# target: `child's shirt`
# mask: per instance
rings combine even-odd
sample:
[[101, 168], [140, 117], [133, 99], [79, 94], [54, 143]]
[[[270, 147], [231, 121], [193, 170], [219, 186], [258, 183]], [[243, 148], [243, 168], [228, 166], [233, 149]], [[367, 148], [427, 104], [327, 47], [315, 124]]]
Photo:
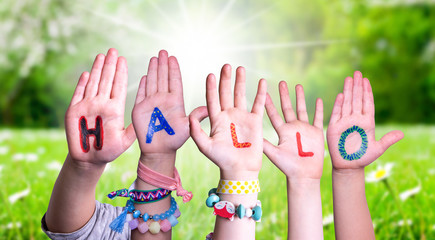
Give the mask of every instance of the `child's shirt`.
[[128, 226], [125, 226], [122, 233], [117, 233], [111, 230], [109, 226], [112, 221], [122, 212], [123, 208], [121, 207], [115, 207], [109, 204], [104, 204], [96, 201], [96, 208], [94, 213], [90, 220], [80, 229], [74, 232], [70, 233], [56, 233], [50, 232], [47, 228], [44, 215], [41, 221], [41, 226], [42, 230], [46, 233], [49, 238], [57, 240], [60, 239], [65, 240], [80, 239], [131, 239], [131, 232]]

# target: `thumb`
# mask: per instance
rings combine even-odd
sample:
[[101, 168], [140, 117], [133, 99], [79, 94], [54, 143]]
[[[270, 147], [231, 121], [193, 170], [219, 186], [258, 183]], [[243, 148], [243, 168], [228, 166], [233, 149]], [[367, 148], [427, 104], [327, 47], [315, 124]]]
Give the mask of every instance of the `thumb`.
[[206, 107], [204, 105], [193, 110], [189, 116], [190, 130], [190, 134], [192, 138], [201, 152], [207, 156], [208, 156], [210, 151], [211, 145], [211, 140], [209, 136], [203, 131], [200, 125], [200, 122], [208, 116], [208, 112]]
[[130, 124], [124, 131], [124, 133], [122, 137], [122, 141], [124, 149], [128, 149], [133, 143], [136, 139], [136, 135], [132, 124]]
[[277, 157], [276, 157], [278, 153], [278, 148], [267, 140], [265, 139], [263, 139], [263, 150], [264, 154], [268, 157], [271, 162], [277, 166], [277, 160], [276, 162]]
[[391, 146], [403, 138], [404, 136], [403, 132], [402, 132], [398, 130], [394, 130], [384, 135], [378, 142], [378, 143], [380, 147], [380, 151], [381, 155]]

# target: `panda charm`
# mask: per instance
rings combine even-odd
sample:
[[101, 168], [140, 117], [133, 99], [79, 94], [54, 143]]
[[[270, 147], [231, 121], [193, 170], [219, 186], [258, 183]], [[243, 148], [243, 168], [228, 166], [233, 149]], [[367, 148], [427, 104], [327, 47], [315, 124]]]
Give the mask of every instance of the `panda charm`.
[[226, 201], [220, 201], [214, 205], [214, 210], [213, 214], [225, 218], [230, 219], [228, 220], [233, 221], [235, 213], [235, 207], [233, 203]]

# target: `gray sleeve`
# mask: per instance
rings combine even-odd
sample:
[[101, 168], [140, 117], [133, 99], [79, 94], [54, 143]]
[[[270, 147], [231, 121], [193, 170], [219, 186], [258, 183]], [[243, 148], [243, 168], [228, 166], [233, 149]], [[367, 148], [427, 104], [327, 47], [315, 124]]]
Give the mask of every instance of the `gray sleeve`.
[[114, 239], [118, 240], [125, 239], [131, 239], [131, 232], [128, 226], [124, 226], [123, 232], [119, 234], [111, 230], [109, 226], [112, 221], [122, 212], [123, 208], [121, 207], [115, 207], [109, 204], [104, 204], [96, 201], [96, 208], [94, 213], [90, 220], [80, 229], [74, 232], [70, 233], [56, 233], [50, 232], [47, 228], [45, 221], [45, 214], [41, 221], [41, 227], [44, 232], [51, 239], [57, 240], [90, 239]]

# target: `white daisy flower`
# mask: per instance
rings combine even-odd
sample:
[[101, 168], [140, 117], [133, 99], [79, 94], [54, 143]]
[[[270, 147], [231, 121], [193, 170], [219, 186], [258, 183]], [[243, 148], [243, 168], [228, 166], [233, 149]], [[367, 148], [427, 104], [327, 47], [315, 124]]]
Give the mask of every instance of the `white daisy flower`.
[[334, 222], [334, 218], [333, 214], [329, 214], [325, 216], [322, 221], [323, 222], [323, 226], [326, 226], [332, 224]]
[[21, 222], [11, 222], [6, 225], [3, 227], [6, 229], [21, 228], [22, 226]]
[[399, 194], [400, 199], [403, 201], [404, 201], [408, 198], [415, 195], [421, 191], [421, 185], [418, 185], [417, 187], [407, 190]]
[[277, 222], [277, 214], [276, 213], [272, 213], [269, 218], [272, 224], [276, 224]]
[[377, 182], [383, 180], [387, 178], [391, 175], [391, 169], [393, 168], [394, 164], [395, 163], [387, 163], [384, 165], [378, 165], [377, 169], [374, 171], [368, 173], [366, 178], [366, 182]]
[[37, 174], [38, 177], [41, 178], [45, 177], [46, 173], [42, 171], [38, 171]]
[[2, 142], [2, 141], [11, 139], [13, 134], [12, 133], [12, 132], [8, 130], [3, 130], [5, 131], [0, 131], [0, 142]]
[[127, 171], [123, 173], [121, 177], [121, 181], [124, 183], [128, 181], [126, 180], [129, 180], [133, 175], [134, 174], [130, 171]]
[[13, 161], [20, 161], [24, 160], [26, 156], [24, 155], [26, 154], [21, 153], [17, 153], [13, 155], [12, 158]]
[[46, 168], [49, 170], [60, 171], [62, 167], [62, 163], [61, 165], [60, 163], [56, 161], [52, 161], [51, 163], [46, 164]]
[[13, 204], [20, 199], [21, 199], [29, 195], [30, 193], [30, 188], [28, 188], [24, 190], [16, 193], [9, 196], [9, 198], [8, 198], [10, 203]]
[[329, 156], [329, 152], [325, 147], [324, 154], [324, 158], [327, 158]]
[[46, 148], [42, 147], [40, 147], [37, 149], [37, 153], [40, 154], [44, 154], [46, 152]]
[[37, 154], [33, 153], [29, 153], [25, 155], [25, 160], [26, 158], [27, 162], [34, 162], [38, 160], [39, 158], [39, 156]]
[[[402, 219], [397, 222], [392, 224], [394, 225], [392, 226], [396, 226], [401, 227], [405, 225], [405, 220]], [[406, 219], [406, 224], [409, 226], [413, 224], [411, 223], [413, 223], [411, 219]]]
[[4, 155], [8, 154], [9, 150], [9, 147], [7, 146], [0, 146], [0, 155]]

